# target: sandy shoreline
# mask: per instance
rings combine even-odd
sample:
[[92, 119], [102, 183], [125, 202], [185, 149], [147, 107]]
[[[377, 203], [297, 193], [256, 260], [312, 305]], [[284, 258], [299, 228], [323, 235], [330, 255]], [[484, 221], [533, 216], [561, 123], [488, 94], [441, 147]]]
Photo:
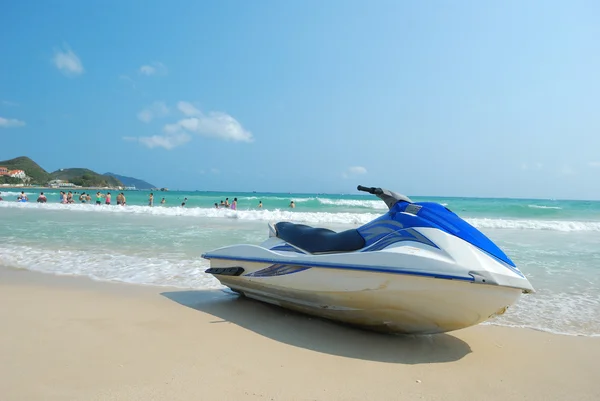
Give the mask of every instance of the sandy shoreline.
[[212, 291], [194, 291], [93, 282], [86, 279], [54, 276], [0, 268], [0, 397], [3, 401], [52, 400], [355, 400], [599, 400], [600, 396], [597, 364], [600, 357], [600, 338], [562, 336], [529, 330], [487, 326], [479, 326], [444, 335], [417, 337], [397, 337], [363, 331], [285, 311], [278, 308]]

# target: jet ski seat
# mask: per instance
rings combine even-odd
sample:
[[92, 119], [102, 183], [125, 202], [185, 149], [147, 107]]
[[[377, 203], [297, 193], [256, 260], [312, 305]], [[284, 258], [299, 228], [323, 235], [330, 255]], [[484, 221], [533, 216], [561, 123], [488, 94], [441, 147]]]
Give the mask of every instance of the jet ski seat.
[[276, 236], [281, 239], [310, 253], [334, 253], [351, 252], [363, 248], [365, 244], [365, 240], [356, 229], [351, 229], [341, 232], [337, 232], [323, 228], [317, 228], [301, 224], [297, 224], [288, 222], [280, 222], [275, 224]]

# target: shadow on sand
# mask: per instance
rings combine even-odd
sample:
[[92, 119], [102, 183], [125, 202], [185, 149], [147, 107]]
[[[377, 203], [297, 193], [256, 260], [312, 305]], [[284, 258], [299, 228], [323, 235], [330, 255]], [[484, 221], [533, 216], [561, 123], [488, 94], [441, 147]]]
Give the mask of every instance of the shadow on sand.
[[416, 336], [383, 334], [360, 329], [298, 313], [236, 295], [226, 291], [177, 291], [160, 293], [165, 297], [184, 306], [210, 314], [221, 319], [209, 323], [232, 323], [279, 342], [319, 352], [357, 359], [394, 363], [412, 364], [449, 362], [459, 360], [472, 351], [469, 345], [456, 337], [446, 334]]

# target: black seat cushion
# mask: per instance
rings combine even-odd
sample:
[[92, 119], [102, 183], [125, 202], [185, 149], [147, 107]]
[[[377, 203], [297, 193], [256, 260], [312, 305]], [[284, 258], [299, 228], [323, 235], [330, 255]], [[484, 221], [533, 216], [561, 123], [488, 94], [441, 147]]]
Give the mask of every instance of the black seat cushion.
[[347, 230], [339, 233], [328, 229], [311, 227], [306, 225], [287, 222], [280, 222], [275, 225], [277, 233], [277, 237], [310, 253], [339, 252], [351, 252], [363, 248], [365, 244], [365, 240], [356, 229]]

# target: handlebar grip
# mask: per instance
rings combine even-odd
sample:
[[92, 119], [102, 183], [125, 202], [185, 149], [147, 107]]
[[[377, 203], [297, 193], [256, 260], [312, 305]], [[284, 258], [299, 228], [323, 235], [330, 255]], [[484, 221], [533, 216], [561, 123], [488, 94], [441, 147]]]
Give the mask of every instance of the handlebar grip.
[[374, 194], [376, 190], [376, 188], [374, 187], [365, 187], [361, 185], [358, 185], [357, 189], [360, 191], [368, 192], [369, 193]]

